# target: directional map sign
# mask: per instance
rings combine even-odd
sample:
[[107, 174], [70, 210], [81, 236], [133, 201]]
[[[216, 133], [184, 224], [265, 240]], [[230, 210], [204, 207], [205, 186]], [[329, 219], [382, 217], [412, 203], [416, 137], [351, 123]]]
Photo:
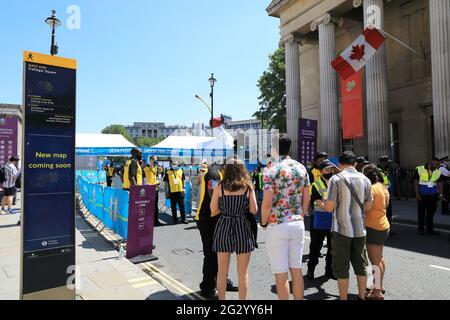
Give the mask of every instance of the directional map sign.
[[76, 82], [76, 60], [68, 59], [25, 51], [24, 56], [24, 90], [23, 94], [24, 116], [23, 136], [24, 140], [24, 158], [22, 163], [24, 180], [23, 188], [22, 245], [22, 295], [24, 299], [42, 298], [42, 296], [56, 298], [74, 298], [74, 289], [67, 285], [70, 272], [75, 264], [75, 130]]

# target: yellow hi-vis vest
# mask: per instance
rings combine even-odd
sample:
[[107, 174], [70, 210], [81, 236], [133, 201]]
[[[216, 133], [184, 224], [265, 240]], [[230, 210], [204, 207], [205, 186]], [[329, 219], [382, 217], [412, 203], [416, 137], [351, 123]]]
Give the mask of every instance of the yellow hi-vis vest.
[[114, 168], [112, 167], [108, 167], [108, 169], [107, 173], [108, 177], [112, 177], [114, 172]]
[[[129, 189], [131, 184], [129, 178], [129, 168], [132, 161], [133, 160], [127, 160], [124, 167], [123, 180], [123, 189]], [[142, 169], [140, 165], [138, 163], [138, 168], [136, 177], [136, 181], [137, 185], [142, 185]]]
[[157, 184], [157, 168], [156, 166], [152, 167], [146, 166], [144, 169], [145, 176], [146, 180], [146, 183], [149, 185], [153, 185]]
[[314, 177], [314, 182], [318, 181], [320, 179], [322, 172], [321, 174], [321, 170], [315, 168], [311, 170], [312, 173]]
[[[207, 173], [207, 171], [206, 171], [203, 176], [201, 180], [200, 195], [197, 207], [197, 211], [196, 215], [195, 220], [198, 221], [200, 217], [200, 212], [203, 202], [206, 192], [208, 192], [207, 187], [205, 184], [205, 176]], [[220, 172], [219, 171], [220, 180], [222, 180], [223, 176], [224, 175]]]
[[[326, 199], [328, 190], [327, 189], [327, 188], [322, 180], [323, 179], [319, 179], [315, 182], [314, 182], [312, 186], [316, 189], [323, 200]], [[317, 211], [325, 211], [318, 206], [317, 206], [315, 202], [314, 203], [314, 209]]]
[[385, 171], [380, 169], [379, 171], [381, 175], [383, 178], [383, 184], [387, 187], [391, 186], [390, 185], [390, 182], [388, 176]]
[[173, 169], [169, 169], [167, 172], [168, 177], [169, 181], [169, 191], [170, 193], [183, 192], [184, 190], [182, 178], [183, 174], [183, 169], [178, 169], [175, 173]]
[[428, 170], [424, 167], [426, 166], [420, 166], [416, 168], [420, 179], [419, 182], [420, 185], [425, 185], [432, 186], [436, 185], [441, 175], [441, 174], [440, 170], [436, 169], [438, 170], [433, 171], [431, 177], [430, 176]]

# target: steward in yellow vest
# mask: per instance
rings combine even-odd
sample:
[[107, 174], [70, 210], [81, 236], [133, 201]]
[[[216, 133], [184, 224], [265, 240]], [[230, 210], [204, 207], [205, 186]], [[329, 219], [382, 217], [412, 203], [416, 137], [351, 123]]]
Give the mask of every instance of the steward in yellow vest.
[[129, 190], [130, 186], [137, 185], [141, 186], [143, 182], [143, 174], [142, 169], [139, 163], [140, 160], [142, 160], [142, 153], [138, 148], [134, 148], [130, 151], [132, 156], [131, 159], [126, 161], [124, 168], [123, 179], [123, 190]]
[[319, 166], [321, 177], [312, 184], [311, 201], [314, 207], [314, 213], [312, 217], [313, 222], [312, 223], [313, 227], [310, 231], [311, 240], [310, 247], [310, 252], [308, 264], [307, 278], [313, 280], [316, 266], [318, 265], [320, 252], [322, 248], [325, 237], [327, 240], [327, 245], [328, 249], [326, 259], [325, 275], [329, 278], [335, 279], [332, 269], [332, 254], [331, 241], [332, 213], [325, 210], [325, 201], [327, 197], [328, 189], [328, 182], [334, 174], [338, 173], [339, 169], [329, 160], [324, 160]]
[[177, 161], [172, 161], [171, 166], [166, 172], [164, 179], [165, 183], [166, 193], [166, 198], [170, 198], [171, 207], [172, 211], [172, 215], [174, 224], [178, 224], [177, 209], [177, 205], [180, 210], [181, 219], [183, 223], [187, 224], [185, 215], [184, 198], [185, 197], [184, 190], [185, 177], [183, 169], [179, 168]]
[[433, 158], [431, 162], [424, 166], [419, 166], [416, 168], [415, 179], [415, 186], [416, 198], [418, 202], [418, 230], [420, 235], [425, 235], [425, 227], [428, 234], [437, 234], [434, 230], [434, 215], [437, 209], [437, 203], [442, 197], [442, 184], [441, 173], [439, 170], [440, 163], [438, 158]]
[[154, 226], [160, 226], [162, 225], [159, 220], [159, 182], [157, 178], [158, 176], [158, 164], [157, 157], [153, 155], [150, 159], [150, 163], [146, 166], [144, 167], [144, 171], [146, 182], [146, 184], [151, 185], [156, 185], [155, 199], [154, 222]]

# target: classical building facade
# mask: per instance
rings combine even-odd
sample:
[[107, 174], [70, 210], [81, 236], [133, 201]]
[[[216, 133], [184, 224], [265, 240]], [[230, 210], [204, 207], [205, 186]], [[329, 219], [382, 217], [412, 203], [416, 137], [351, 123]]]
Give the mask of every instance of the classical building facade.
[[[287, 118], [288, 134], [296, 139], [299, 117], [319, 120], [319, 148], [334, 156], [344, 150], [353, 150], [357, 155], [369, 156], [369, 160], [376, 161], [381, 155], [389, 155], [402, 165], [407, 166], [423, 163], [433, 156], [443, 157], [450, 152], [450, 0], [273, 0], [267, 10], [269, 15], [280, 19], [280, 45], [285, 46], [286, 62]], [[364, 71], [365, 91], [363, 101], [365, 139], [343, 142], [341, 130], [341, 102], [339, 77], [331, 66], [331, 61], [357, 38], [374, 17], [382, 29], [416, 51], [415, 53], [388, 37], [385, 43], [367, 64]]]

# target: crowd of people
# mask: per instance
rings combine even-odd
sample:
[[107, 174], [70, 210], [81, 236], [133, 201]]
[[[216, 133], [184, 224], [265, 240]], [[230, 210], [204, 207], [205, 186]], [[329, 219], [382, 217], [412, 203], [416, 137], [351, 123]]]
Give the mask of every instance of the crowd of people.
[[[236, 156], [227, 159], [224, 165], [203, 163], [195, 182], [200, 189], [195, 219], [202, 241], [204, 258], [202, 272], [201, 295], [208, 298], [218, 294], [219, 299], [226, 299], [226, 291], [238, 291], [240, 300], [246, 300], [249, 280], [248, 271], [251, 253], [258, 247], [257, 240], [258, 229], [256, 217], [260, 215], [260, 226], [266, 232], [266, 248], [270, 269], [275, 279], [277, 295], [282, 300], [290, 299], [289, 273], [291, 277], [293, 298], [300, 301], [304, 295], [304, 280], [302, 272], [302, 261], [305, 242], [305, 216], [309, 216], [310, 247], [306, 278], [314, 281], [321, 250], [326, 238], [327, 250], [324, 275], [328, 278], [337, 281], [340, 300], [348, 299], [350, 263], [357, 277], [358, 299], [384, 300], [385, 291], [383, 281], [386, 270], [383, 248], [388, 237], [396, 234], [392, 232], [392, 185], [389, 178], [390, 159], [383, 155], [376, 165], [348, 151], [341, 154], [337, 163], [333, 163], [323, 151], [318, 153], [310, 169], [290, 157], [291, 140], [285, 133], [273, 137], [270, 162], [264, 167], [261, 163], [250, 175], [247, 171], [244, 162]], [[417, 167], [415, 177], [415, 191], [418, 204], [418, 231], [420, 235], [435, 235], [433, 218], [439, 200], [445, 199], [444, 184], [450, 175], [447, 157], [442, 159], [433, 158], [426, 165]], [[173, 160], [162, 176], [167, 199], [170, 199], [174, 225], [178, 223], [178, 208], [182, 223], [187, 223], [184, 204], [186, 178], [182, 169]], [[133, 149], [131, 158], [125, 164], [122, 177], [123, 189], [128, 190], [130, 186], [144, 183], [160, 185], [157, 157], [151, 157], [149, 165], [143, 165], [140, 149]], [[237, 255], [238, 286], [233, 285], [228, 276], [231, 253]], [[375, 284], [368, 284], [367, 271], [370, 260], [375, 280]], [[157, 202], [156, 198], [155, 225], [159, 225]]]
[[[391, 162], [385, 155], [375, 165], [363, 158], [358, 158], [351, 152], [341, 153], [337, 165], [330, 161], [327, 154], [322, 152], [316, 155], [314, 165], [309, 170], [303, 165], [289, 157], [291, 141], [286, 134], [276, 136], [278, 148], [272, 147], [272, 159], [265, 169], [260, 164], [249, 177], [241, 160], [235, 157], [228, 159], [223, 168], [217, 164], [203, 167], [197, 183], [201, 184], [201, 194], [196, 218], [202, 241], [204, 255], [203, 280], [200, 286], [202, 296], [212, 297], [217, 287], [219, 299], [226, 299], [226, 291], [235, 291], [235, 287], [228, 278], [230, 254], [236, 253], [238, 266], [238, 290], [240, 299], [246, 299], [248, 284], [248, 266], [251, 252], [257, 247], [257, 235], [252, 218], [260, 209], [261, 215], [261, 226], [266, 231], [266, 249], [271, 271], [275, 278], [276, 288], [279, 299], [290, 299], [289, 272], [292, 279], [292, 291], [294, 299], [303, 299], [304, 285], [301, 266], [305, 240], [304, 216], [309, 215], [310, 219], [309, 229], [311, 238], [306, 278], [313, 281], [323, 243], [327, 239], [327, 250], [324, 276], [337, 281], [340, 299], [347, 299], [349, 287], [349, 270], [351, 264], [357, 277], [358, 299], [384, 300], [385, 291], [383, 282], [386, 266], [383, 250], [384, 245], [389, 236], [396, 235], [392, 231], [392, 186], [387, 172]], [[448, 159], [433, 158], [427, 165], [417, 167], [416, 179], [419, 222], [418, 227], [419, 234], [423, 235], [425, 226], [428, 234], [434, 235], [433, 217], [436, 206], [431, 205], [444, 197], [442, 193], [445, 180], [442, 169]], [[370, 261], [375, 281], [368, 284], [367, 270]], [[261, 194], [262, 202], [257, 201]]]

